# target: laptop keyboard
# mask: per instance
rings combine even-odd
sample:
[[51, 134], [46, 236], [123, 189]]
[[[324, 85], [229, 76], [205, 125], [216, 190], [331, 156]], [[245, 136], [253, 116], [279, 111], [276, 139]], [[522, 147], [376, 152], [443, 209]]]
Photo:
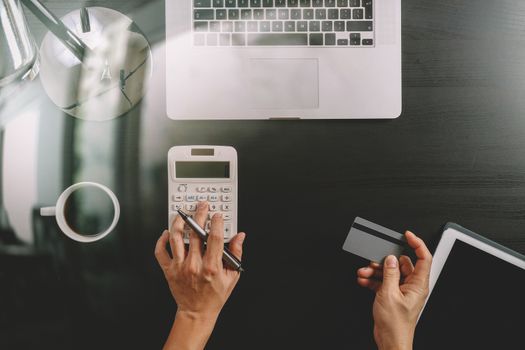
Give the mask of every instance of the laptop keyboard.
[[191, 0], [193, 4], [192, 17], [194, 46], [302, 46], [325, 47], [370, 47], [374, 45], [374, 11], [373, 0]]

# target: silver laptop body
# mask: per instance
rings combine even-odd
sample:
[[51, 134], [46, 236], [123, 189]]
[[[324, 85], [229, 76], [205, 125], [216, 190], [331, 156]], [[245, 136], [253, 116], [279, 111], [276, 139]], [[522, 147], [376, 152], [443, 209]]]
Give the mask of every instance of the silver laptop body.
[[401, 112], [401, 0], [166, 0], [166, 56], [167, 113], [170, 119], [268, 119], [290, 118], [313, 119], [358, 119], [397, 118]]

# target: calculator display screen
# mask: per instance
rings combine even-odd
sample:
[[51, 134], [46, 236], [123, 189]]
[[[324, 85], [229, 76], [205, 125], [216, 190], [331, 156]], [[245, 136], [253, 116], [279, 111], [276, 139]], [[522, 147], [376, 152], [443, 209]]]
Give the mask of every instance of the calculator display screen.
[[230, 162], [199, 162], [183, 161], [179, 161], [175, 163], [176, 173], [176, 178], [230, 178]]

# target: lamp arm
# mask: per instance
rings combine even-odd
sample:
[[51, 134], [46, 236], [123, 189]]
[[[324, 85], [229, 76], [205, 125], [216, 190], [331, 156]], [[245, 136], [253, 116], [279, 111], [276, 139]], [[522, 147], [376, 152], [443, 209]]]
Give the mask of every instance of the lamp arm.
[[89, 55], [90, 51], [89, 47], [72, 31], [64, 25], [64, 23], [57, 17], [44, 5], [38, 0], [20, 0], [54, 35], [82, 62], [83, 62], [85, 56]]

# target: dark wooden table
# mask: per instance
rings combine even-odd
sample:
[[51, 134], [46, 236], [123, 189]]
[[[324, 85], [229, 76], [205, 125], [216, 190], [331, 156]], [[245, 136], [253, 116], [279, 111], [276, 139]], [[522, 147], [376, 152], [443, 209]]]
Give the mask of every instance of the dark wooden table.
[[[89, 247], [66, 243], [76, 263], [68, 275], [83, 301], [77, 308], [76, 295], [65, 297], [65, 312], [72, 321], [56, 329], [57, 337], [43, 337], [42, 348], [159, 349], [166, 336], [176, 308], [153, 257], [154, 243], [167, 223], [165, 155], [171, 146], [190, 144], [233, 145], [239, 153], [239, 228], [247, 233], [245, 258], [247, 270], [223, 312], [207, 349], [374, 349], [371, 313], [373, 295], [355, 285], [355, 271], [366, 262], [340, 250], [355, 215], [366, 218], [396, 230], [410, 229], [422, 236], [434, 250], [445, 222], [453, 221], [524, 254], [525, 248], [525, 2], [517, 0], [490, 1], [486, 0], [407, 0], [403, 2], [403, 113], [399, 119], [388, 121], [263, 121], [175, 122], [166, 118], [165, 112], [141, 116], [138, 111], [110, 123], [125, 130], [118, 144], [124, 160], [116, 163], [119, 185], [115, 189], [123, 205], [123, 216], [117, 233]], [[156, 17], [137, 18], [137, 23], [160, 42], [163, 37], [163, 3], [156, 7]], [[131, 12], [150, 1], [88, 1], [87, 3]], [[79, 1], [43, 1], [60, 15], [79, 7]], [[15, 348], [23, 348], [28, 340], [18, 336]], [[39, 39], [45, 31], [31, 19]], [[45, 333], [43, 323], [35, 326], [28, 319], [28, 324]], [[107, 122], [93, 128], [107, 128]], [[154, 128], [155, 133], [142, 132]]]

